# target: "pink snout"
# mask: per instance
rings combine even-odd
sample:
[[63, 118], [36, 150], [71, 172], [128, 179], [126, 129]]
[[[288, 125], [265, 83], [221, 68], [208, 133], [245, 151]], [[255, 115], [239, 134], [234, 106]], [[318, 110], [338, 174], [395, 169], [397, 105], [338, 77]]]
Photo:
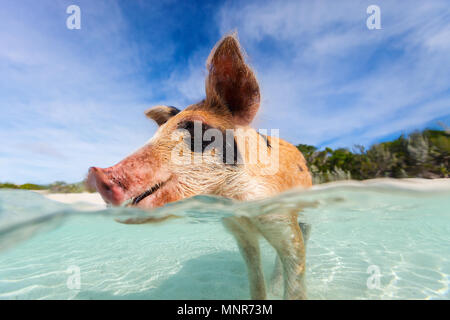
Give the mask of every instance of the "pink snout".
[[125, 195], [124, 191], [121, 186], [118, 185], [112, 181], [108, 174], [109, 169], [105, 169], [94, 167], [90, 167], [87, 180], [87, 184], [90, 189], [97, 190], [105, 201], [110, 204], [117, 206], [121, 204], [125, 199]]

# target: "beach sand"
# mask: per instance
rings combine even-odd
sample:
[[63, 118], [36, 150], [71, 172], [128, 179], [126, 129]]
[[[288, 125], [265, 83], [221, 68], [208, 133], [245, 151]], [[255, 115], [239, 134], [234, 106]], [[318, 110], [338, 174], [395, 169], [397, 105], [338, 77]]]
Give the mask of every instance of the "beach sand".
[[405, 178], [401, 179], [387, 178], [375, 178], [377, 179], [360, 180], [362, 181], [354, 180], [343, 180], [314, 185], [311, 189], [318, 190], [323, 189], [327, 189], [331, 187], [340, 186], [357, 187], [362, 185], [369, 186], [381, 186], [398, 188], [415, 191], [435, 191], [439, 190], [443, 191], [446, 190], [450, 190], [450, 178], [427, 179], [417, 178]]
[[49, 199], [55, 201], [67, 204], [78, 204], [82, 210], [101, 210], [106, 208], [106, 205], [99, 193], [89, 193], [85, 192], [81, 193], [51, 193], [45, 190], [41, 191], [36, 191], [44, 196]]

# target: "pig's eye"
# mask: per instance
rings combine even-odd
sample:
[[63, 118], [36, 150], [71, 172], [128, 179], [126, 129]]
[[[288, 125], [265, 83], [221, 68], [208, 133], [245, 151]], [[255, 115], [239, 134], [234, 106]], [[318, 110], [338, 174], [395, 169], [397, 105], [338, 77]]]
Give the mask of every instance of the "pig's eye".
[[186, 143], [192, 152], [205, 152], [206, 148], [212, 149], [218, 147], [218, 153], [222, 155], [222, 159], [225, 164], [237, 164], [240, 156], [234, 136], [228, 136], [227, 138], [226, 132], [199, 121], [183, 121], [178, 124], [177, 128], [185, 130], [190, 134], [184, 138]]

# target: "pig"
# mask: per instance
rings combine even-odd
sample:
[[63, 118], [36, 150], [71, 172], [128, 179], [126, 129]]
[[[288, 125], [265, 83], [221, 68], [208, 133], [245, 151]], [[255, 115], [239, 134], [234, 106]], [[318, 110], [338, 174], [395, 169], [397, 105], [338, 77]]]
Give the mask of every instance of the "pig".
[[[311, 187], [312, 180], [304, 157], [295, 146], [277, 137], [263, 134], [249, 127], [259, 108], [261, 99], [259, 85], [254, 73], [246, 61], [236, 33], [225, 35], [215, 46], [206, 61], [207, 73], [205, 84], [206, 97], [202, 101], [188, 106], [182, 111], [172, 106], [154, 106], [144, 113], [159, 126], [154, 136], [141, 148], [112, 167], [106, 168], [90, 167], [87, 180], [89, 185], [98, 191], [106, 203], [115, 206], [125, 205], [146, 209], [156, 208], [175, 201], [202, 194], [216, 195], [242, 201], [250, 201], [272, 196], [295, 187]], [[267, 295], [260, 257], [259, 238], [263, 236], [276, 251], [284, 283], [284, 299], [306, 299], [306, 291], [304, 283], [305, 265], [305, 239], [298, 221], [297, 211], [272, 213], [250, 217], [238, 216], [223, 219], [224, 226], [234, 236], [247, 268], [251, 299], [266, 299]], [[259, 157], [253, 157], [256, 149]]]

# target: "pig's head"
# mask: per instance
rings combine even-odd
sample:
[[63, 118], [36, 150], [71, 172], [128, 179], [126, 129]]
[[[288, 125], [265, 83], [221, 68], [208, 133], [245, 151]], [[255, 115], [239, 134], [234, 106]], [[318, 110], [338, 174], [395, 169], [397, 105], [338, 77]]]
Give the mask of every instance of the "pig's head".
[[258, 83], [251, 69], [245, 62], [243, 53], [235, 36], [231, 35], [222, 39], [212, 51], [207, 61], [208, 74], [205, 82], [206, 98], [197, 104], [191, 105], [181, 111], [174, 107], [156, 106], [146, 111], [146, 116], [156, 122], [160, 127], [147, 144], [114, 166], [104, 169], [95, 167], [89, 168], [88, 185], [98, 191], [106, 202], [113, 205], [125, 204], [145, 208], [153, 208], [188, 197], [200, 194], [214, 194], [227, 196], [231, 189], [236, 189], [236, 182], [243, 169], [239, 161], [241, 156], [233, 137], [229, 135], [231, 129], [248, 126], [259, 108], [260, 96]]

